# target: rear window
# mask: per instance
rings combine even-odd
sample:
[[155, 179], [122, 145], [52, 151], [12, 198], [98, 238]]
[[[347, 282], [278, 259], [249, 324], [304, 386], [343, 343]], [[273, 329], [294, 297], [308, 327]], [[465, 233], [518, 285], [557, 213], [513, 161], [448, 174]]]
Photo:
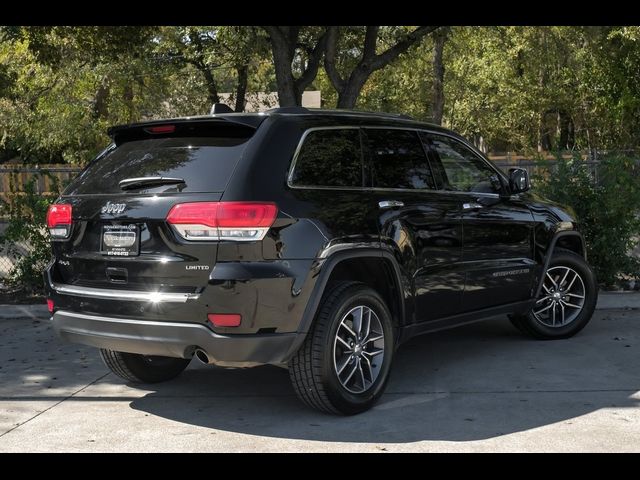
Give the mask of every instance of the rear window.
[[291, 179], [292, 185], [299, 186], [354, 187], [363, 187], [362, 152], [360, 138], [360, 133], [358, 129], [327, 129], [310, 131], [307, 135], [297, 157]]
[[182, 178], [186, 185], [177, 185], [150, 186], [134, 190], [138, 192], [218, 192], [224, 190], [249, 138], [205, 137], [166, 137], [125, 142], [102, 158], [91, 163], [77, 179], [73, 181], [65, 191], [66, 195], [122, 193], [118, 183], [126, 178], [159, 176]]

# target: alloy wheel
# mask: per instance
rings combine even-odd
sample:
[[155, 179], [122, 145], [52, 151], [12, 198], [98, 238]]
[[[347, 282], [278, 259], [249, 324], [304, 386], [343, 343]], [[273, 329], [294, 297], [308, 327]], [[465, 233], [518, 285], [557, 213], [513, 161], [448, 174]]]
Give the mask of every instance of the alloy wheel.
[[585, 302], [586, 291], [584, 282], [580, 275], [573, 269], [565, 266], [555, 266], [547, 270], [542, 286], [541, 293], [536, 302], [532, 312], [537, 321], [548, 327], [555, 328], [566, 326], [577, 318], [584, 306]]
[[384, 359], [384, 331], [380, 320], [375, 312], [369, 307], [362, 305], [350, 309], [342, 318], [335, 334], [333, 353], [335, 372], [342, 386], [351, 393], [358, 394], [365, 392], [374, 384], [380, 373]]

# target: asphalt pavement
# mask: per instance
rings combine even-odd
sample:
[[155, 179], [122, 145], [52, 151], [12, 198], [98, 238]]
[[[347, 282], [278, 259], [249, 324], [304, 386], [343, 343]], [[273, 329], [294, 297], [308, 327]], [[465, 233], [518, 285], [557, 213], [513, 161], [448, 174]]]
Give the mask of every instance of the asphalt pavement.
[[286, 369], [270, 366], [247, 369], [232, 369], [200, 365], [195, 359], [179, 379], [162, 384], [133, 387], [107, 371], [95, 349], [65, 343], [54, 336], [48, 320], [33, 315], [0, 319], [0, 452], [118, 451], [337, 452], [627, 451], [640, 452], [640, 309], [599, 309], [586, 329], [574, 338], [561, 341], [534, 341], [519, 334], [504, 317], [414, 339], [398, 350], [387, 391], [373, 410], [353, 417], [337, 417], [314, 412], [296, 400]]

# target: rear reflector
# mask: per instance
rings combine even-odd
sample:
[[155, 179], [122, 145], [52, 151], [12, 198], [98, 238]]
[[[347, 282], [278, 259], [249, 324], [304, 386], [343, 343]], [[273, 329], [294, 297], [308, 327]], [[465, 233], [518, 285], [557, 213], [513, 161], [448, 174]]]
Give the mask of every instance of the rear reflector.
[[273, 224], [276, 218], [278, 210], [274, 203], [251, 202], [194, 202], [174, 205], [167, 215], [166, 221], [175, 228], [179, 235], [188, 240], [210, 241], [215, 240], [242, 241], [254, 241], [263, 239], [269, 229]]
[[52, 238], [66, 238], [70, 235], [72, 220], [72, 206], [69, 204], [51, 204], [48, 209], [46, 218], [47, 226]]
[[241, 322], [241, 314], [208, 314], [208, 319], [214, 326], [219, 327], [238, 327]]
[[144, 129], [149, 133], [156, 134], [173, 133], [175, 130], [175, 125], [157, 125], [159, 126], [154, 126], [146, 128]]
[[47, 306], [49, 313], [53, 313], [54, 309], [54, 301], [51, 299], [47, 299]]

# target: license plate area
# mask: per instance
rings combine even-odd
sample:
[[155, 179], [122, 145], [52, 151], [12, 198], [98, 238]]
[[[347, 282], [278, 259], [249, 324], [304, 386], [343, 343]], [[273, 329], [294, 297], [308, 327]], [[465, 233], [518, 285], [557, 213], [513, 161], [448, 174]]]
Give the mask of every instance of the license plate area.
[[139, 227], [136, 225], [103, 225], [101, 237], [101, 251], [102, 255], [126, 257], [139, 255], [139, 248], [140, 242]]

